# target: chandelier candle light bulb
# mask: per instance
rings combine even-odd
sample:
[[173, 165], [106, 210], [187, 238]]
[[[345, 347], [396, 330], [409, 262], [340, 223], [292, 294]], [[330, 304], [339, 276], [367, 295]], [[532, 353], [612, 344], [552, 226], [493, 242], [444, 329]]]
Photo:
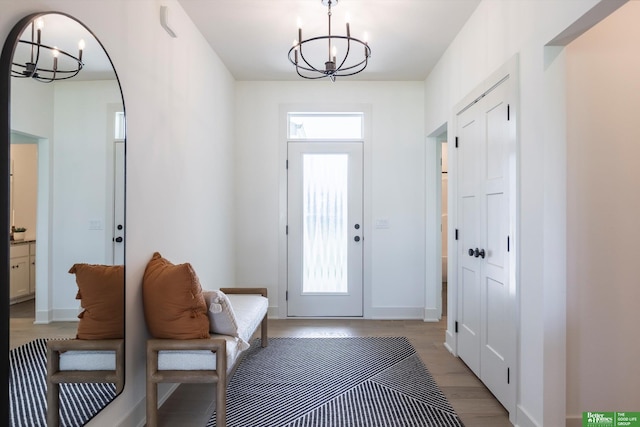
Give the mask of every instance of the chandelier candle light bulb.
[[[31, 78], [39, 82], [50, 83], [54, 81], [68, 79], [76, 76], [83, 69], [82, 57], [85, 46], [84, 40], [80, 40], [78, 44], [79, 52], [77, 58], [57, 47], [52, 47], [42, 43], [42, 33], [44, 26], [44, 19], [41, 16], [30, 23], [31, 31], [31, 36], [30, 40], [19, 39], [16, 47], [16, 51], [22, 49], [24, 57], [31, 58], [24, 63], [12, 62], [11, 71], [11, 76], [18, 78]], [[41, 52], [51, 51], [52, 59], [49, 68], [41, 63], [47, 62], [44, 54], [41, 59]], [[13, 58], [19, 58], [20, 54], [15, 54]]]
[[57, 47], [54, 47], [52, 51], [53, 59], [53, 76], [54, 80], [57, 72], [58, 64], [59, 49], [58, 51]]
[[[346, 35], [335, 35], [331, 33], [332, 6], [338, 5], [338, 0], [321, 0], [322, 4], [328, 8], [328, 35], [312, 37], [303, 40], [300, 20], [298, 17], [298, 38], [290, 49], [288, 55], [289, 61], [295, 66], [296, 72], [300, 77], [307, 79], [319, 79], [327, 77], [334, 82], [336, 77], [351, 76], [361, 72], [368, 66], [368, 60], [371, 55], [371, 49], [367, 42], [351, 36], [349, 15], [346, 16]], [[313, 63], [318, 61], [317, 52], [321, 47], [323, 41], [328, 48], [327, 59], [323, 67], [319, 64], [314, 66]], [[360, 44], [364, 50], [364, 57], [355, 59], [351, 48], [352, 44]], [[341, 42], [344, 49], [344, 56], [338, 58], [337, 47]]]
[[86, 46], [84, 39], [80, 39], [79, 44], [78, 42], [79, 53], [79, 57], [78, 58], [80, 62], [82, 59], [83, 51], [85, 48], [85, 44]]

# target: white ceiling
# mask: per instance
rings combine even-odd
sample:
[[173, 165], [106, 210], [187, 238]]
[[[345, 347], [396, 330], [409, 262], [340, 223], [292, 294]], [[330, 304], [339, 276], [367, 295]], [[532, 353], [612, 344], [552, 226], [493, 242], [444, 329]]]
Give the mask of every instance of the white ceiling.
[[[320, 0], [177, 0], [230, 71], [236, 80], [299, 80], [293, 66], [287, 59], [287, 53], [297, 35], [297, 21], [302, 23], [303, 39], [327, 34], [327, 9]], [[345, 14], [350, 16], [351, 36], [363, 39], [365, 31], [372, 53], [368, 67], [364, 72], [348, 78], [353, 80], [423, 81], [481, 0], [340, 0], [332, 9], [332, 34], [345, 34]]]

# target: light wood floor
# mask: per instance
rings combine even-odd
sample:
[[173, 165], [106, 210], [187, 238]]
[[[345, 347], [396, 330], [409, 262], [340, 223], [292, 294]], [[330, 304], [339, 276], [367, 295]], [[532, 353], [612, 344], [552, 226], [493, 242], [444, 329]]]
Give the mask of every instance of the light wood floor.
[[[319, 320], [275, 319], [269, 320], [269, 337], [334, 337], [357, 336], [405, 336], [409, 338], [427, 368], [467, 427], [511, 427], [506, 411], [486, 388], [472, 373], [461, 360], [452, 356], [443, 346], [446, 323], [445, 318], [437, 323], [427, 323], [416, 320], [409, 321], [355, 320]], [[180, 386], [160, 408], [160, 426], [203, 427], [213, 412], [213, 390], [211, 385], [184, 384]], [[28, 302], [12, 306], [10, 312], [10, 347], [13, 348], [40, 337], [74, 337], [77, 325], [75, 322], [65, 322], [46, 325], [34, 325], [33, 308]]]
[[58, 322], [47, 324], [35, 325], [35, 300], [29, 300], [24, 302], [16, 304], [10, 306], [10, 347], [11, 349], [27, 343], [37, 338], [75, 338], [77, 327], [77, 322]]

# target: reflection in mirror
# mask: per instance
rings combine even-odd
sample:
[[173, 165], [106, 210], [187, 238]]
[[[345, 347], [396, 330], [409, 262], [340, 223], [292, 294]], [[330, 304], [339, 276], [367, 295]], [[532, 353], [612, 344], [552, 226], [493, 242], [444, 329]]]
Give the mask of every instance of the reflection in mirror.
[[30, 15], [19, 23], [6, 41], [2, 55], [3, 78], [9, 79], [9, 85], [0, 85], [0, 100], [10, 100], [0, 131], [0, 146], [8, 150], [7, 194], [3, 191], [8, 212], [3, 213], [9, 233], [7, 275], [9, 279], [10, 425], [83, 425], [114, 398], [122, 390], [124, 378], [124, 243], [125, 137], [124, 106], [120, 86], [110, 60], [99, 41], [79, 22], [65, 14], [50, 13]]

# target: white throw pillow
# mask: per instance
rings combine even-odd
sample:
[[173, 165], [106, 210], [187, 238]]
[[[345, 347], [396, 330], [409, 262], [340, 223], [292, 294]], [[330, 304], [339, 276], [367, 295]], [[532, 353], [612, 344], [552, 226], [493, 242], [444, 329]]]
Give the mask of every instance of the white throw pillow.
[[232, 336], [238, 338], [238, 345], [240, 352], [250, 347], [249, 343], [240, 337], [239, 332], [238, 323], [229, 299], [221, 290], [203, 291], [208, 308], [208, 315], [210, 323], [210, 332], [219, 334]]

